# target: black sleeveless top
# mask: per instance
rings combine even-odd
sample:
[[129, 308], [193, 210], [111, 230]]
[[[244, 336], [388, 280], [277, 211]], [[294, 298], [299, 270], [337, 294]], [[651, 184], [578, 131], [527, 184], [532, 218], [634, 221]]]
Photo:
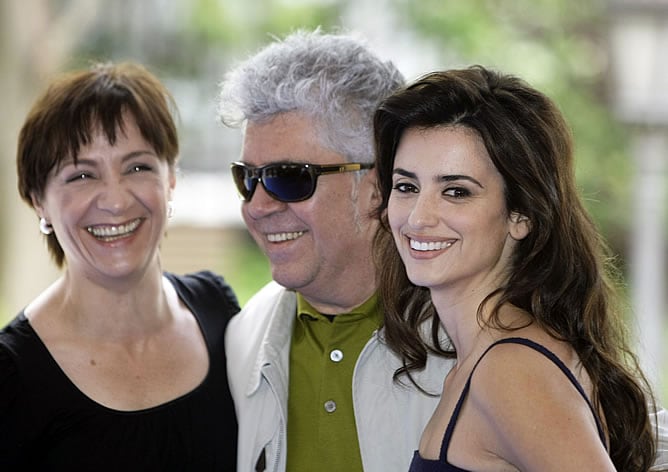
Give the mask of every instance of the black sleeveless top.
[[555, 354], [543, 346], [528, 339], [515, 337], [511, 338], [502, 339], [490, 345], [477, 361], [466, 383], [447, 426], [444, 436], [438, 460], [432, 460], [424, 459], [420, 456], [419, 451], [415, 451], [409, 470], [409, 472], [470, 472], [453, 465], [447, 462], [447, 453], [457, 420], [466, 397], [470, 388], [471, 378], [476, 368], [484, 356], [496, 345], [511, 343], [524, 345], [533, 349], [544, 355], [554, 363], [566, 376], [578, 391], [587, 403], [595, 419], [600, 438], [604, 445], [606, 444], [605, 435], [601, 423], [595, 410], [584, 390], [576, 378], [572, 373]]
[[78, 390], [56, 363], [22, 312], [0, 332], [0, 471], [32, 470], [53, 471], [235, 471], [237, 424], [231, 396], [228, 388], [224, 347], [224, 332], [229, 318], [239, 310], [238, 302], [232, 290], [221, 277], [209, 272], [199, 272], [185, 276], [166, 274], [179, 296], [196, 318], [206, 343], [209, 357], [209, 371], [200, 385], [185, 395], [155, 407], [137, 411], [117, 411], [98, 404]]

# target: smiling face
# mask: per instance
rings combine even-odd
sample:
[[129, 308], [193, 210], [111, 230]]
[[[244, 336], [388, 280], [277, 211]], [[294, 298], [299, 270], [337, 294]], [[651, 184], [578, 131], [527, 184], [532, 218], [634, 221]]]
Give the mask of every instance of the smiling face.
[[[250, 201], [242, 202], [242, 214], [249, 231], [259, 246], [269, 258], [273, 279], [285, 287], [298, 290], [312, 303], [337, 303], [334, 299], [344, 294], [354, 296], [358, 292], [362, 303], [374, 290], [371, 246], [375, 222], [368, 215], [374, 203], [372, 199], [374, 188], [373, 174], [368, 171], [356, 185], [354, 172], [319, 176], [314, 196], [301, 202], [289, 203], [277, 201], [268, 195], [259, 183]], [[345, 157], [322, 146], [311, 119], [295, 112], [279, 114], [268, 122], [248, 123], [244, 138], [242, 161], [249, 165], [260, 166], [275, 162], [290, 162], [320, 164], [345, 163]]]
[[400, 255], [406, 267], [408, 277], [414, 284], [436, 290], [454, 290], [459, 294], [482, 293], [483, 297], [503, 283], [516, 240], [522, 239], [528, 233], [528, 223], [519, 214], [508, 214], [505, 202], [503, 179], [493, 164], [479, 135], [473, 130], [462, 127], [438, 127], [426, 129], [409, 129], [403, 134], [395, 156], [392, 187], [387, 210], [388, 220]]
[[100, 129], [92, 134], [92, 141], [80, 149], [75, 166], [73, 159], [67, 159], [51, 171], [41, 200], [33, 197], [34, 205], [40, 217], [44, 217], [52, 226], [65, 255], [68, 273], [104, 282], [114, 278], [122, 278], [144, 273], [147, 268], [154, 266], [159, 269], [158, 248], [166, 227], [168, 202], [175, 183], [174, 173], [166, 161], [159, 158], [152, 147], [142, 136], [132, 116], [125, 114], [124, 119], [124, 130], [119, 132], [115, 144], [111, 145]]

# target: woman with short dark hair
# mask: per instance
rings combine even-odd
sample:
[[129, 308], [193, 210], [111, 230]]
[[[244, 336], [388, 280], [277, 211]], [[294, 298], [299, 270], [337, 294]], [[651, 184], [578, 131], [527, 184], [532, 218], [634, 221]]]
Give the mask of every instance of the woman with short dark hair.
[[20, 195], [34, 209], [54, 262], [63, 269], [62, 276], [30, 303], [0, 333], [0, 459], [3, 470], [130, 470], [153, 471], [178, 470], [234, 470], [236, 461], [236, 419], [228, 387], [223, 341], [226, 322], [239, 308], [234, 293], [221, 277], [206, 271], [183, 276], [162, 272], [159, 249], [170, 216], [178, 147], [177, 132], [172, 113], [176, 111], [172, 97], [156, 77], [138, 63], [98, 64], [88, 70], [69, 72], [53, 81], [32, 107], [20, 132], [17, 159]]

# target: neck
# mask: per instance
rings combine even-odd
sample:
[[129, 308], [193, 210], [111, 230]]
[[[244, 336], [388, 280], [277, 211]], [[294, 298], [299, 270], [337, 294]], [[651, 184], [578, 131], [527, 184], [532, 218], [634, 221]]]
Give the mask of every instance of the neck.
[[340, 314], [349, 312], [356, 307], [367, 301], [375, 292], [376, 288], [376, 283], [370, 282], [374, 278], [363, 280], [359, 280], [357, 286], [353, 287], [330, 287], [331, 289], [325, 292], [319, 290], [318, 292], [305, 290], [299, 291], [306, 301], [322, 314]]
[[73, 333], [93, 339], [118, 340], [126, 340], [141, 339], [160, 329], [172, 318], [165, 288], [172, 289], [171, 285], [163, 281], [162, 274], [158, 271], [148, 272], [131, 284], [118, 284], [111, 286], [102, 286], [88, 279], [74, 276], [67, 270], [63, 277], [56, 282], [45, 294], [45, 298], [37, 301], [32, 312], [36, 316], [43, 316], [51, 322], [60, 324]]
[[371, 243], [365, 244], [366, 239], [352, 249], [349, 259], [336, 265], [330, 264], [326, 271], [322, 271], [316, 278], [306, 285], [299, 287], [294, 287], [311, 305], [321, 313], [335, 314], [348, 312], [368, 300], [375, 292], [377, 288], [375, 268], [371, 254]]
[[490, 299], [483, 307], [478, 317], [480, 304], [486, 297], [480, 295], [457, 299], [449, 294], [432, 291], [432, 299], [440, 320], [443, 325], [457, 352], [458, 363], [470, 357], [477, 358], [483, 350], [493, 342], [506, 336], [510, 330], [525, 327], [532, 323], [532, 319], [527, 313], [511, 304], [507, 303], [501, 306], [498, 313], [500, 325], [509, 329], [499, 328], [489, 324], [492, 310], [498, 301], [498, 296]]
[[474, 351], [482, 332], [486, 330], [484, 323], [487, 319], [488, 308], [483, 310], [482, 317], [478, 318], [478, 309], [484, 298], [480, 293], [471, 292], [462, 297], [462, 291], [456, 292], [432, 289], [431, 294], [432, 300], [441, 322], [456, 350], [458, 362], [466, 358]]

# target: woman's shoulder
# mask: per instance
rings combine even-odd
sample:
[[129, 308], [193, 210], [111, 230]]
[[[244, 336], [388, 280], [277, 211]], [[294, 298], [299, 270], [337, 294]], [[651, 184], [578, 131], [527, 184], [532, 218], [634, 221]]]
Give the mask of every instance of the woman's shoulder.
[[0, 330], [0, 354], [4, 358], [18, 357], [20, 352], [28, 345], [34, 343], [37, 338], [36, 334], [25, 315], [23, 310], [18, 315], [9, 322], [5, 327]]
[[554, 351], [570, 356], [569, 350], [560, 345], [560, 341], [541, 343], [528, 339], [511, 339], [495, 344], [482, 359], [471, 377], [470, 401], [482, 422], [498, 433], [499, 440], [495, 442], [504, 457], [516, 454], [530, 461], [542, 461], [541, 454], [532, 454], [531, 450], [544, 448], [558, 440], [561, 453], [571, 450], [585, 451], [592, 458], [603, 461], [607, 454], [601, 442], [595, 417], [588, 401], [589, 391], [581, 390], [580, 380]]
[[164, 274], [174, 286], [178, 294], [182, 298], [209, 306], [211, 305], [215, 306], [220, 310], [225, 309], [230, 316], [238, 312], [240, 309], [237, 297], [232, 288], [221, 275], [209, 270], [202, 270], [196, 272], [180, 275], [167, 272]]
[[[588, 400], [591, 395], [589, 391], [589, 378], [580, 366], [577, 372], [570, 371], [571, 361], [564, 362], [555, 351], [567, 357], [574, 355], [558, 343], [540, 343], [530, 339], [518, 338], [511, 338], [495, 344], [488, 350], [471, 376], [470, 400], [481, 414], [499, 423], [499, 427], [529, 432], [539, 424], [557, 428], [558, 424], [567, 429], [567, 423], [574, 415], [592, 422], [593, 418]], [[581, 387], [584, 381], [586, 388]]]
[[0, 453], [2, 453], [3, 463], [7, 463], [12, 464], [17, 454], [16, 447], [18, 442], [15, 425], [21, 420], [20, 416], [25, 413], [25, 405], [21, 405], [21, 399], [25, 397], [16, 359], [7, 346], [0, 341]]
[[31, 344], [35, 342], [36, 335], [22, 312], [0, 331], [0, 417], [6, 418], [13, 409], [22, 389], [22, 382], [19, 362], [27, 362], [29, 358], [34, 357], [31, 353]]
[[[490, 345], [480, 359], [472, 375], [471, 382], [485, 387], [483, 391], [490, 389], [498, 389], [501, 396], [506, 396], [534, 392], [540, 386], [544, 387], [547, 393], [564, 385], [568, 388], [573, 389], [568, 377], [572, 376], [576, 381], [582, 372], [575, 351], [566, 344], [556, 340], [534, 339], [513, 336], [499, 340]], [[496, 395], [490, 395], [492, 400], [500, 396]]]
[[11, 352], [10, 347], [2, 342], [2, 336], [0, 336], [0, 411], [2, 411], [4, 405], [3, 404], [7, 397], [8, 389], [13, 390], [13, 388], [18, 382], [18, 367], [16, 361], [16, 356]]

